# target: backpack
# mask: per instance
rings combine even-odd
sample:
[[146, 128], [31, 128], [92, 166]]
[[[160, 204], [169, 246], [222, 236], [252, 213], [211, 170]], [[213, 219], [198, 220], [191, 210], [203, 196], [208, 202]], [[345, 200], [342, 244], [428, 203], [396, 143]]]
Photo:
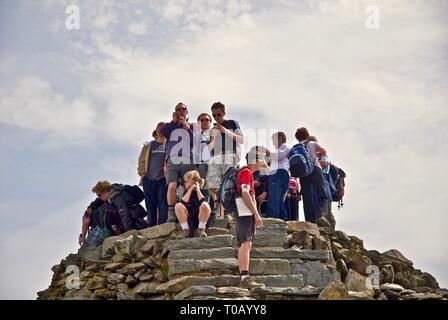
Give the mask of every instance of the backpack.
[[144, 199], [144, 194], [140, 187], [136, 185], [132, 186], [131, 185], [113, 184], [113, 188], [120, 191], [124, 191], [131, 195], [133, 200], [132, 203], [127, 204], [131, 206], [141, 203]]
[[96, 247], [102, 244], [104, 240], [112, 235], [111, 231], [108, 227], [109, 213], [107, 208], [100, 208], [107, 205], [107, 204], [103, 204], [98, 210], [98, 215], [99, 215], [98, 219], [99, 224], [94, 227], [89, 229], [87, 238], [84, 244], [89, 247]]
[[223, 205], [226, 214], [236, 212], [236, 203], [235, 199], [236, 199], [238, 193], [236, 188], [237, 182], [237, 175], [239, 171], [239, 166], [235, 166], [228, 169], [224, 175], [220, 186], [218, 190], [217, 198], [217, 202]]
[[129, 193], [132, 197], [134, 201], [134, 204], [138, 204], [142, 202], [144, 199], [145, 198], [144, 193], [139, 186], [135, 185], [132, 186], [128, 185], [124, 185], [124, 189], [123, 190]]
[[306, 147], [308, 140], [303, 144], [300, 143], [295, 145], [290, 149], [288, 157], [289, 161], [290, 171], [292, 177], [297, 178], [303, 178], [310, 175], [314, 169], [314, 164], [310, 155]]
[[332, 164], [330, 164], [330, 168], [329, 173], [334, 183], [334, 190], [332, 194], [332, 198], [333, 202], [338, 202], [338, 209], [340, 209], [344, 205], [343, 201], [343, 197], [345, 194], [345, 183], [346, 173], [340, 168]]

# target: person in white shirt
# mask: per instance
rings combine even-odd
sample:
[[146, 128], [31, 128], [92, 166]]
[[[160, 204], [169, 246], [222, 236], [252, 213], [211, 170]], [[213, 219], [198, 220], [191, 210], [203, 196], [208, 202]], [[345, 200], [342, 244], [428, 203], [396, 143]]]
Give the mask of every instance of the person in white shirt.
[[290, 176], [289, 173], [289, 162], [288, 160], [289, 148], [286, 144], [286, 136], [284, 132], [277, 132], [272, 135], [272, 142], [276, 150], [274, 153], [266, 149], [266, 155], [270, 161], [270, 174], [268, 178], [268, 211], [269, 217], [277, 218], [285, 220], [288, 220], [288, 215], [284, 205], [285, 196], [288, 189]]

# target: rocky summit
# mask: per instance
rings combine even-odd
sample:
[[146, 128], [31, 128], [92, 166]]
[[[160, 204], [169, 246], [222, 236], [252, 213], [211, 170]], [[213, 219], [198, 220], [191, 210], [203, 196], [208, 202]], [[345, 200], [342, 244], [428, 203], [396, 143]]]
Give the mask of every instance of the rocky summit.
[[133, 230], [119, 236], [106, 239], [102, 246], [80, 250], [75, 254], [71, 254], [52, 267], [53, 275], [50, 287], [38, 293], [38, 300], [70, 300], [99, 299], [122, 300], [220, 300], [224, 299], [247, 300], [261, 299], [290, 300], [428, 300], [440, 300], [448, 298], [446, 289], [441, 289], [433, 276], [414, 267], [412, 262], [395, 248], [382, 253], [364, 248], [363, 241], [355, 236], [350, 236], [342, 231], [329, 228], [320, 228], [315, 224], [299, 221], [286, 221], [264, 218], [264, 227], [257, 229], [251, 253], [250, 272], [257, 282], [263, 283], [265, 287], [248, 290], [239, 287], [238, 265], [235, 244], [235, 227], [232, 221], [222, 220], [206, 231], [209, 236], [204, 238], [176, 239], [179, 229], [173, 222], [138, 231]]

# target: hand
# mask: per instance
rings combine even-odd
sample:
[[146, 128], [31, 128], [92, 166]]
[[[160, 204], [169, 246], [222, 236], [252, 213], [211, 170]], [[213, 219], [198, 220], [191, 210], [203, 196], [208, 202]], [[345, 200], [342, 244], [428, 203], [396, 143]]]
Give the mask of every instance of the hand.
[[172, 116], [172, 120], [175, 124], [178, 120], [178, 117], [176, 112], [173, 112]]
[[195, 189], [196, 191], [200, 191], [201, 188], [198, 182], [196, 182], [195, 185]]
[[255, 222], [257, 227], [263, 227], [263, 221], [260, 215], [257, 213], [255, 216]]
[[85, 237], [81, 236], [79, 238], [79, 244], [81, 247], [84, 242], [85, 240]]
[[188, 123], [185, 118], [181, 117], [178, 118], [178, 123], [184, 127], [187, 128], [189, 126]]
[[260, 203], [265, 200], [267, 195], [266, 192], [263, 192], [262, 194], [257, 197], [257, 201]]
[[221, 125], [217, 125], [215, 128], [221, 133], [227, 134], [228, 133], [226, 128], [225, 127]]

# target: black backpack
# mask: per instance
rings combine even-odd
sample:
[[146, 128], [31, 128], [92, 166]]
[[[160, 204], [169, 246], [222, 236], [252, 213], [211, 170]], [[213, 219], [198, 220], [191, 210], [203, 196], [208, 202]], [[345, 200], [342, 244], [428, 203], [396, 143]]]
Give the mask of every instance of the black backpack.
[[131, 186], [132, 185], [124, 185], [123, 188], [123, 190], [131, 195], [134, 202], [133, 204], [140, 204], [144, 199], [144, 193], [139, 186], [135, 185]]
[[332, 201], [334, 202], [338, 202], [338, 209], [340, 209], [344, 205], [343, 201], [343, 197], [345, 194], [345, 183], [346, 173], [340, 168], [332, 164], [330, 164], [330, 168], [329, 173], [334, 183], [335, 188], [332, 194]]

